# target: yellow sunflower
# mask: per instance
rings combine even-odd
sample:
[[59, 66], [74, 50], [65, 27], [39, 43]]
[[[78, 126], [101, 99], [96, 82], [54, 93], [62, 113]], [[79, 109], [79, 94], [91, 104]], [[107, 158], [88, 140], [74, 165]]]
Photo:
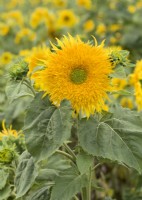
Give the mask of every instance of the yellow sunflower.
[[120, 103], [122, 106], [123, 107], [131, 109], [133, 108], [133, 104], [132, 99], [131, 99], [127, 97], [123, 97], [120, 102]]
[[72, 27], [78, 22], [78, 18], [77, 17], [72, 10], [66, 9], [67, 10], [63, 10], [59, 12], [58, 25], [60, 27]]
[[130, 84], [134, 86], [135, 94], [136, 102], [138, 109], [138, 110], [142, 110], [142, 60], [138, 60], [140, 61], [137, 61], [135, 69], [133, 74], [130, 75]]
[[93, 46], [88, 43], [84, 43], [77, 35], [76, 39], [69, 35], [68, 37], [64, 36], [63, 41], [57, 39], [59, 48], [52, 44], [54, 53], [50, 54], [48, 61], [48, 66], [43, 70], [38, 72], [40, 76], [35, 80], [39, 83], [42, 81], [41, 90], [45, 91], [45, 94], [49, 94], [51, 101], [57, 105], [59, 105], [62, 100], [65, 99], [69, 100], [71, 102], [72, 106], [77, 113], [82, 112], [88, 117], [96, 111], [100, 112], [101, 110], [106, 108], [105, 101], [108, 97], [106, 92], [111, 91], [110, 81], [108, 77], [111, 72], [112, 74], [112, 68], [107, 51], [103, 48], [103, 44]]
[[0, 133], [0, 141], [1, 141], [3, 137], [7, 137], [11, 136], [17, 138], [18, 136], [18, 132], [17, 131], [12, 129], [12, 127], [11, 125], [9, 129], [6, 129], [5, 125], [5, 121], [3, 119], [2, 126], [3, 129]]
[[3, 52], [1, 56], [0, 57], [0, 63], [3, 65], [9, 64], [12, 60], [13, 55], [9, 52]]
[[30, 54], [28, 59], [29, 65], [29, 74], [33, 72], [31, 71], [33, 71], [35, 67], [40, 66], [45, 66], [48, 58], [49, 56], [50, 51], [49, 48], [48, 48], [44, 45], [42, 46], [35, 47], [31, 50], [31, 54]]

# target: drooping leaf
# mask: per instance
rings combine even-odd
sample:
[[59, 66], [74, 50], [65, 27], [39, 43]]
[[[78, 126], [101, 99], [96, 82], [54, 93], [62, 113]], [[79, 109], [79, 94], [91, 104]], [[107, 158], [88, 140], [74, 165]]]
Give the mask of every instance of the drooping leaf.
[[37, 160], [41, 160], [52, 155], [63, 143], [66, 140], [70, 137], [72, 123], [71, 122], [71, 110], [69, 106], [67, 105], [65, 101], [61, 104], [59, 108], [58, 108], [51, 104], [51, 103], [48, 98], [49, 97], [42, 98], [43, 93], [39, 93], [32, 102], [28, 110], [27, 115], [25, 122], [24, 132], [25, 134], [27, 147], [29, 151]]
[[9, 174], [5, 171], [2, 169], [0, 169], [0, 190], [4, 188], [6, 184], [7, 180]]
[[18, 167], [17, 167], [15, 180], [16, 192], [17, 193], [16, 195], [17, 199], [18, 197], [22, 197], [30, 188], [33, 184], [35, 180], [36, 176], [37, 178], [38, 173], [37, 169], [34, 163], [33, 159], [29, 153], [25, 151], [20, 157]]
[[86, 119], [82, 119], [79, 124], [78, 134], [79, 138], [80, 144], [85, 151], [92, 155], [109, 159], [113, 161], [117, 161], [122, 164], [124, 164], [135, 169], [140, 173], [142, 172], [142, 118], [137, 112], [133, 112], [128, 109], [126, 109], [119, 107], [113, 108], [113, 113], [111, 117], [100, 121], [94, 118]]

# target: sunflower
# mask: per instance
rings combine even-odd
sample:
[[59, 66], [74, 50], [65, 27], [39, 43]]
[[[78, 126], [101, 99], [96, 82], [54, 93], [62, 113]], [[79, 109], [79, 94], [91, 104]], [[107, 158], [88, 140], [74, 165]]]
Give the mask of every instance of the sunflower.
[[80, 111], [88, 117], [96, 111], [100, 112], [101, 110], [106, 108], [105, 100], [108, 99], [107, 92], [111, 90], [110, 81], [108, 77], [111, 72], [112, 74], [112, 68], [107, 51], [103, 48], [103, 44], [93, 46], [88, 43], [84, 43], [77, 35], [76, 39], [69, 35], [68, 37], [64, 36], [63, 41], [57, 39], [59, 48], [52, 44], [54, 51], [48, 59], [48, 66], [43, 70], [38, 72], [38, 79], [36, 79], [36, 83], [43, 83], [41, 86], [41, 90], [45, 91], [45, 95], [49, 94], [51, 100], [54, 104], [59, 105], [62, 100], [66, 99], [70, 101], [74, 110], [79, 114]]
[[5, 125], [5, 121], [3, 119], [2, 126], [3, 129], [0, 133], [0, 139], [1, 141], [3, 137], [7, 137], [11, 136], [15, 138], [19, 137], [18, 136], [18, 132], [17, 131], [12, 129], [12, 127], [11, 125], [9, 129], [6, 129]]
[[131, 109], [133, 108], [133, 104], [132, 99], [125, 97], [123, 97], [120, 102], [120, 103], [122, 106], [123, 107]]
[[0, 63], [3, 65], [9, 64], [12, 60], [13, 55], [9, 52], [5, 52], [1, 54], [3, 55], [0, 56]]
[[140, 61], [137, 61], [135, 69], [133, 74], [130, 75], [130, 84], [134, 86], [135, 94], [136, 102], [138, 109], [138, 110], [142, 110], [142, 60], [138, 60]]
[[67, 10], [63, 10], [59, 12], [58, 25], [60, 27], [73, 27], [78, 21], [78, 19], [72, 10], [66, 9]]
[[41, 66], [45, 66], [45, 64], [49, 55], [50, 50], [44, 45], [43, 46], [35, 47], [31, 50], [31, 53], [28, 58], [29, 66], [29, 74], [33, 72], [32, 71], [36, 68], [34, 67]]
[[85, 32], [89, 32], [93, 30], [95, 28], [95, 24], [93, 20], [88, 20], [84, 23], [83, 27]]

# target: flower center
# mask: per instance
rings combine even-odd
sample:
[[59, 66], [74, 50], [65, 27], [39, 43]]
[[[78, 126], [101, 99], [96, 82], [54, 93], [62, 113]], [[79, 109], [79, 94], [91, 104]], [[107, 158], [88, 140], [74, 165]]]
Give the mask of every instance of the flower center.
[[75, 84], [80, 84], [84, 83], [87, 78], [87, 74], [86, 70], [78, 68], [74, 69], [73, 69], [70, 75], [70, 80]]
[[66, 15], [65, 17], [64, 15], [64, 21], [69, 21], [70, 17]]

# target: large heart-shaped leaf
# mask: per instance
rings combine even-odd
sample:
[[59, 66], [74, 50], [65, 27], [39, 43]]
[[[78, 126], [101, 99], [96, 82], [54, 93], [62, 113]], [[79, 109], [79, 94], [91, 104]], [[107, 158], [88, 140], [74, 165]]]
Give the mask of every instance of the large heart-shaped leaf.
[[27, 112], [27, 116], [25, 122], [24, 132], [26, 137], [26, 141], [27, 147], [29, 151], [37, 160], [41, 160], [53, 154], [63, 143], [66, 140], [70, 137], [72, 123], [71, 120], [71, 114], [72, 112], [70, 106], [68, 105], [66, 101], [62, 102], [60, 106], [58, 108], [51, 104], [51, 103], [48, 98], [49, 97], [42, 98], [43, 94], [44, 93], [39, 93], [32, 102]]
[[84, 150], [93, 155], [109, 159], [113, 161], [117, 161], [135, 169], [140, 173], [142, 172], [142, 118], [137, 112], [133, 112], [127, 109], [124, 109], [120, 107], [116, 107], [113, 111], [112, 117], [104, 118], [100, 121], [94, 118], [86, 119], [82, 119], [79, 124], [78, 134], [79, 138], [80, 144]]

